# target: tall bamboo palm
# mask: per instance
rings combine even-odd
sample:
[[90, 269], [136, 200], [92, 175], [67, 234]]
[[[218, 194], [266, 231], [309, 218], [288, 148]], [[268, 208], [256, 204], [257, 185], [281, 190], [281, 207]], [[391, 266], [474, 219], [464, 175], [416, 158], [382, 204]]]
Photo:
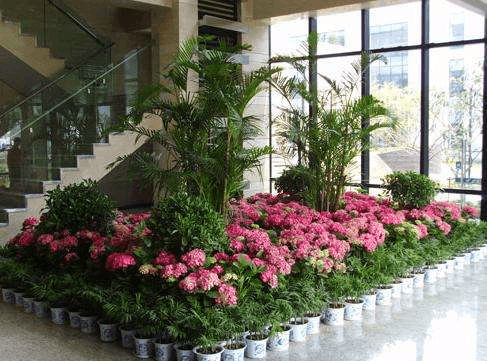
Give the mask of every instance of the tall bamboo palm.
[[[261, 133], [258, 124], [258, 117], [247, 114], [247, 109], [254, 97], [266, 88], [279, 69], [264, 67], [247, 74], [243, 74], [234, 54], [251, 49], [247, 44], [231, 48], [223, 44], [214, 49], [207, 49], [204, 43], [207, 39], [199, 37], [188, 40], [181, 45], [165, 76], [164, 83], [151, 86], [140, 93], [130, 114], [116, 129], [130, 130], [147, 137], [149, 143], [157, 145], [164, 152], [136, 154], [130, 156], [144, 171], [147, 180], [156, 185], [160, 190], [172, 192], [182, 190], [207, 198], [216, 210], [226, 214], [228, 200], [239, 194], [243, 188], [243, 175], [245, 171], [258, 169], [260, 165], [260, 158], [271, 151], [270, 147], [249, 146], [245, 143]], [[163, 123], [163, 129], [159, 131], [150, 130], [139, 125], [145, 112], [161, 116]], [[188, 86], [189, 81], [198, 81], [198, 90], [191, 92]], [[198, 79], [191, 79], [190, 73], [198, 74]], [[161, 168], [161, 160], [166, 166]], [[125, 159], [121, 157], [117, 162]]]
[[[303, 161], [307, 166], [312, 180], [305, 197], [312, 206], [319, 210], [336, 210], [347, 183], [347, 171], [358, 155], [369, 146], [369, 136], [375, 129], [393, 126], [392, 118], [381, 118], [389, 114], [383, 103], [371, 95], [359, 96], [359, 89], [364, 72], [372, 62], [380, 60], [379, 56], [363, 53], [361, 58], [351, 64], [351, 70], [344, 72], [340, 80], [336, 81], [322, 74], [317, 75], [326, 83], [327, 89], [320, 91], [314, 90], [307, 77], [308, 63], [313, 60], [311, 56], [296, 58], [282, 56], [271, 59], [292, 65], [298, 76], [280, 79], [278, 88], [288, 101], [283, 110], [280, 133], [290, 144], [296, 144], [296, 139], [306, 144], [301, 145]], [[307, 54], [312, 54], [309, 50], [316, 47], [317, 37], [314, 33], [305, 45]], [[308, 114], [307, 109], [296, 107], [296, 97], [304, 100], [313, 110], [313, 114]], [[301, 135], [296, 135], [296, 119], [307, 119]], [[364, 118], [369, 120], [368, 125], [363, 123]]]

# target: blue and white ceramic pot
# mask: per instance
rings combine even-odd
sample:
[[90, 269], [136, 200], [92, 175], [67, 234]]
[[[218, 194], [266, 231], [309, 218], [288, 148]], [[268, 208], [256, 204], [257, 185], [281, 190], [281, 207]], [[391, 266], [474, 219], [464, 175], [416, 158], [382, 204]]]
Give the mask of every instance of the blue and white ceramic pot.
[[164, 343], [156, 341], [154, 343], [154, 356], [156, 361], [172, 361], [174, 352], [174, 343]]
[[31, 297], [24, 297], [23, 299], [23, 303], [24, 311], [27, 313], [33, 313], [34, 311], [34, 307], [33, 300], [35, 300]]
[[447, 265], [445, 261], [441, 262], [440, 262], [436, 265], [437, 269], [437, 278], [442, 278], [446, 277], [446, 273]]
[[429, 268], [425, 269], [425, 275], [424, 282], [428, 284], [435, 283], [437, 280], [437, 268], [433, 267], [434, 268]]
[[363, 299], [356, 300], [352, 300], [350, 299], [345, 301], [344, 315], [344, 319], [350, 321], [358, 321], [362, 319], [362, 315], [363, 305], [364, 302]]
[[245, 350], [245, 356], [252, 359], [259, 358], [265, 358], [266, 354], [267, 337], [260, 335], [256, 339], [252, 339], [257, 337], [255, 334], [250, 334], [245, 337], [245, 341], [247, 346]]
[[344, 308], [345, 308], [344, 304], [338, 303], [334, 303], [329, 306], [325, 312], [325, 321], [324, 319], [325, 324], [335, 326], [339, 326], [344, 324]]
[[425, 273], [421, 271], [419, 272], [414, 273], [413, 286], [413, 288], [422, 288], [424, 287], [424, 283]]
[[97, 325], [96, 321], [97, 317], [95, 315], [89, 314], [85, 314], [81, 313], [80, 316], [80, 326], [81, 332], [88, 334], [92, 334], [97, 332]]
[[392, 288], [391, 298], [399, 298], [401, 297], [402, 289], [402, 282], [398, 279], [391, 284]]
[[126, 329], [120, 328], [121, 337], [122, 343], [122, 347], [130, 349], [134, 349], [135, 346], [134, 341], [134, 337], [136, 333], [136, 330], [132, 329]]
[[196, 356], [191, 346], [187, 345], [186, 345], [177, 344], [173, 346], [176, 351], [176, 353], [177, 361], [196, 361]]
[[376, 303], [378, 305], [391, 305], [392, 303], [392, 286], [388, 285], [384, 286], [381, 286], [377, 288]]
[[80, 328], [81, 326], [80, 315], [79, 317], [80, 313], [79, 311], [68, 311], [68, 314], [70, 322], [70, 327], [73, 328]]
[[408, 276], [401, 278], [402, 283], [402, 287], [401, 289], [402, 293], [407, 294], [412, 294], [413, 292], [414, 275], [409, 275], [411, 276]]
[[282, 331], [277, 332], [268, 338], [267, 345], [267, 349], [271, 351], [284, 351], [289, 349], [290, 336], [291, 330], [291, 326], [289, 325], [284, 325]]
[[38, 301], [34, 300], [34, 311], [37, 317], [41, 318], [48, 317], [49, 315], [49, 309], [47, 303], [43, 301]]
[[20, 291], [14, 291], [15, 301], [15, 305], [18, 306], [23, 307], [23, 300], [24, 292]]
[[51, 307], [51, 319], [54, 324], [60, 325], [64, 325], [66, 321], [67, 317], [65, 308], [63, 307]]
[[376, 297], [377, 293], [374, 291], [364, 295], [362, 297], [364, 301], [362, 307], [364, 311], [375, 311], [376, 305]]
[[308, 313], [310, 314], [305, 314], [306, 319], [308, 320], [307, 327], [306, 331], [307, 335], [310, 335], [319, 333], [319, 328], [322, 316], [321, 313]]
[[225, 345], [224, 348], [222, 355], [222, 361], [244, 361], [244, 356], [245, 350], [247, 346], [244, 342], [237, 342], [239, 343], [234, 343]]
[[136, 334], [133, 339], [134, 339], [135, 352], [135, 356], [139, 358], [146, 359], [152, 357], [154, 353], [154, 338], [138, 337]]
[[210, 353], [204, 353], [201, 347], [194, 347], [193, 352], [196, 356], [197, 361], [219, 361], [221, 360], [221, 356], [223, 352], [223, 347], [219, 346], [214, 347], [214, 352]]
[[305, 319], [298, 318], [296, 319], [291, 321], [290, 326], [291, 326], [290, 339], [291, 342], [303, 342], [306, 340], [308, 321], [305, 317]]
[[15, 302], [15, 296], [13, 290], [9, 288], [2, 288], [2, 295], [4, 302], [12, 304], [16, 303]]
[[455, 268], [455, 259], [450, 259], [446, 261], [446, 266], [447, 264], [446, 271], [448, 273], [453, 273]]
[[464, 255], [460, 255], [456, 257], [455, 258], [455, 268], [456, 270], [460, 270], [464, 268], [465, 262], [465, 257]]
[[113, 342], [117, 340], [118, 332], [118, 325], [117, 323], [100, 321], [98, 324], [100, 332], [100, 340], [103, 342]]

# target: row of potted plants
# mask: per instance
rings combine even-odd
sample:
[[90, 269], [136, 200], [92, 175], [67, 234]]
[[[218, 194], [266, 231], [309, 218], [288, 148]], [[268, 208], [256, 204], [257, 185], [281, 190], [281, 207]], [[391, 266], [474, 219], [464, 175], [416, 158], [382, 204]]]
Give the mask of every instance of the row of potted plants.
[[[137, 330], [138, 338], [152, 339], [160, 334], [181, 344], [190, 351], [197, 345], [201, 354], [224, 350], [217, 343], [229, 339], [228, 348], [237, 348], [244, 332], [251, 331], [247, 339], [265, 339], [269, 334], [263, 332], [265, 326], [272, 336], [292, 319], [299, 325], [308, 316], [321, 314], [331, 302], [340, 302], [347, 298], [358, 298], [380, 284], [389, 284], [396, 278], [424, 265], [433, 265], [473, 246], [483, 244], [485, 237], [485, 223], [473, 221], [477, 210], [444, 202], [432, 202], [421, 208], [395, 208], [391, 200], [350, 192], [343, 194], [341, 209], [335, 212], [318, 212], [286, 195], [258, 194], [246, 200], [234, 201], [230, 209], [231, 219], [229, 224], [201, 198], [180, 193], [162, 200], [149, 212], [128, 215], [116, 212], [98, 191], [94, 182], [86, 182], [50, 192], [45, 213], [39, 219], [29, 218], [24, 223], [22, 231], [0, 250], [4, 259], [0, 264], [0, 282], [5, 289], [14, 286], [27, 292], [26, 298], [36, 297], [54, 306], [77, 308]], [[76, 221], [63, 216], [74, 212]], [[85, 201], [91, 207], [77, 207]]]

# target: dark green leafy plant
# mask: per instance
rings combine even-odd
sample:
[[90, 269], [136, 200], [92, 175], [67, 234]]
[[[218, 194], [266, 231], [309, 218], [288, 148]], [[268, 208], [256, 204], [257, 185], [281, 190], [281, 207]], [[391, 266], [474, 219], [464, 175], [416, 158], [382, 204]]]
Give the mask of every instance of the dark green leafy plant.
[[[117, 130], [130, 130], [145, 138], [147, 142], [160, 150], [157, 155], [147, 152], [128, 157], [143, 171], [146, 179], [160, 193], [174, 193], [182, 190], [190, 194], [204, 196], [216, 211], [226, 215], [229, 199], [240, 195], [245, 185], [243, 175], [245, 171], [259, 170], [261, 157], [272, 152], [269, 146], [260, 147], [246, 143], [262, 132], [257, 125], [258, 117], [248, 114], [247, 109], [253, 98], [267, 87], [267, 83], [279, 69], [264, 67], [247, 74], [243, 74], [241, 66], [235, 61], [234, 54], [249, 50], [250, 45], [239, 45], [233, 48], [221, 43], [216, 49], [207, 49], [204, 43], [210, 39], [201, 37], [189, 39], [181, 45], [165, 76], [165, 85], [157, 84], [147, 88], [140, 92], [129, 116], [117, 126]], [[145, 113], [156, 114], [162, 118], [162, 130], [151, 130], [140, 124]], [[199, 74], [198, 89], [191, 89], [191, 83], [195, 74]], [[127, 158], [121, 157], [114, 162], [117, 163]]]
[[296, 165], [288, 168], [284, 170], [280, 177], [277, 178], [275, 182], [275, 189], [279, 192], [287, 193], [291, 195], [301, 195], [308, 190], [311, 183], [311, 178], [309, 168], [303, 165]]
[[428, 176], [411, 171], [398, 171], [385, 176], [384, 181], [385, 187], [388, 193], [399, 208], [420, 208], [427, 205], [433, 201], [439, 189], [438, 184], [428, 178]]
[[208, 202], [202, 197], [191, 196], [184, 193], [179, 193], [161, 200], [153, 209], [152, 214], [147, 223], [147, 227], [152, 230], [155, 244], [153, 245], [155, 250], [162, 248], [175, 254], [182, 254], [195, 248], [211, 251], [224, 251], [228, 243], [225, 233], [225, 223], [222, 215], [214, 210]]
[[38, 226], [36, 231], [39, 233], [49, 233], [67, 230], [73, 234], [83, 229], [99, 232], [103, 234], [107, 233], [110, 229], [115, 216], [114, 203], [109, 197], [101, 192], [96, 181], [90, 180], [85, 180], [79, 183], [69, 185], [64, 188], [57, 187], [57, 188], [47, 192], [47, 196], [44, 216], [45, 218]]

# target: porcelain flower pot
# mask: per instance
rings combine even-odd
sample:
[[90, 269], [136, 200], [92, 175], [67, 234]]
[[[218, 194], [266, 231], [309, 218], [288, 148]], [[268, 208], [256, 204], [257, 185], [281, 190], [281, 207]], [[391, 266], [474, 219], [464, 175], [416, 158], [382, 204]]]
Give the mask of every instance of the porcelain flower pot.
[[122, 343], [122, 347], [130, 349], [134, 349], [135, 346], [134, 341], [134, 337], [136, 333], [136, 329], [128, 329], [120, 328], [121, 337]]
[[293, 342], [303, 342], [306, 340], [308, 321], [309, 320], [305, 319], [298, 318], [296, 319], [291, 321], [290, 324], [291, 328], [290, 337], [290, 341]]
[[154, 338], [142, 337], [135, 335], [133, 339], [134, 339], [135, 352], [135, 356], [139, 358], [146, 359], [147, 359], [153, 356], [154, 352]]
[[250, 334], [245, 337], [245, 341], [247, 346], [245, 350], [245, 356], [252, 359], [259, 358], [265, 358], [266, 354], [267, 337], [261, 334]]
[[104, 322], [103, 320], [98, 322], [98, 324], [100, 332], [100, 340], [103, 342], [113, 342], [117, 340], [118, 334], [118, 324], [113, 322], [105, 321]]
[[4, 302], [12, 304], [16, 303], [15, 302], [15, 296], [13, 290], [9, 288], [2, 288], [2, 295]]
[[67, 319], [66, 309], [63, 307], [51, 307], [51, 319], [54, 324], [60, 325], [64, 325]]
[[34, 303], [33, 305], [34, 298], [32, 297], [25, 297], [24, 296], [23, 301], [24, 312], [29, 313], [33, 313], [34, 311]]
[[308, 320], [307, 327], [306, 331], [307, 335], [310, 335], [319, 333], [319, 329], [322, 315], [321, 313], [308, 313], [310, 314], [305, 314], [305, 318]]
[[194, 352], [193, 351], [193, 347], [189, 346], [191, 345], [185, 345], [177, 344], [173, 346], [176, 351], [176, 355], [177, 361], [196, 361], [196, 356]]
[[41, 318], [48, 317], [49, 317], [49, 309], [47, 303], [43, 301], [38, 301], [34, 300], [34, 311], [37, 317]]
[[376, 298], [377, 294], [376, 291], [374, 291], [364, 295], [363, 294], [362, 298], [364, 301], [362, 306], [364, 311], [375, 311], [376, 305]]
[[247, 347], [245, 343], [243, 342], [239, 342], [237, 343], [225, 344], [227, 345], [223, 346], [224, 350], [222, 354], [222, 361], [244, 361], [244, 356], [246, 347]]
[[329, 306], [325, 312], [325, 321], [324, 319], [325, 324], [335, 326], [339, 326], [344, 324], [344, 311], [345, 305], [340, 303], [334, 303]]
[[345, 301], [344, 315], [344, 319], [348, 321], [358, 321], [362, 319], [362, 315], [363, 305], [364, 302], [363, 299], [355, 300], [350, 299]]
[[413, 286], [413, 288], [422, 288], [424, 287], [424, 283], [425, 273], [423, 272], [416, 272], [418, 273], [414, 273]]
[[80, 313], [80, 326], [81, 332], [88, 334], [92, 334], [97, 332], [97, 325], [96, 321], [97, 317], [94, 315], [90, 314], [86, 314]]
[[267, 349], [271, 351], [284, 351], [289, 349], [290, 336], [291, 330], [292, 329], [290, 325], [286, 325], [282, 326], [283, 330], [277, 332], [268, 338], [267, 345]]
[[73, 328], [80, 328], [81, 324], [80, 317], [80, 312], [78, 311], [68, 311], [68, 315], [70, 323], [70, 327]]
[[156, 340], [154, 343], [154, 356], [156, 361], [172, 361], [174, 353], [174, 343], [167, 343], [161, 342]]
[[413, 292], [414, 275], [410, 275], [412, 276], [402, 277], [401, 279], [402, 283], [401, 292], [405, 294], [412, 294]]
[[381, 286], [377, 288], [376, 302], [377, 305], [391, 305], [392, 303], [392, 286], [388, 285], [384, 286]]
[[199, 361], [219, 361], [221, 360], [221, 356], [223, 352], [223, 347], [219, 346], [216, 346], [211, 352], [204, 349], [200, 347], [194, 347], [193, 352], [196, 356], [196, 360]]
[[437, 280], [437, 268], [429, 268], [425, 269], [425, 275], [424, 282], [428, 284], [435, 283]]

